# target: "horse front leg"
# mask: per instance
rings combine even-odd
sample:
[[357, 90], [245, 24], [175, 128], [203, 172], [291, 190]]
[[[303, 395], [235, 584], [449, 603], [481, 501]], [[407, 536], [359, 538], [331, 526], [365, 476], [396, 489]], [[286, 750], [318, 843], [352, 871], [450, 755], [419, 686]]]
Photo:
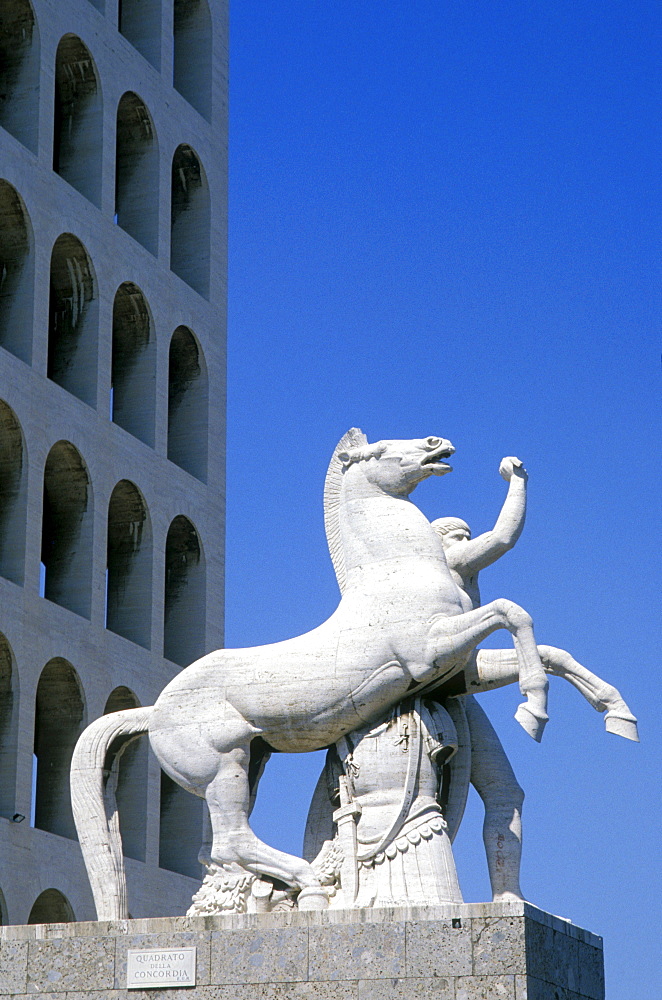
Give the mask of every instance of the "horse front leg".
[[514, 717], [530, 736], [540, 742], [547, 719], [547, 697], [548, 683], [535, 640], [530, 616], [518, 605], [505, 599], [499, 599], [474, 610], [456, 616], [436, 618], [430, 630], [428, 642], [428, 654], [437, 667], [443, 667], [444, 663], [468, 656], [477, 645], [493, 632], [502, 628], [507, 629], [513, 636], [518, 665], [518, 674], [520, 690], [527, 700], [518, 707]]
[[[565, 650], [545, 645], [539, 645], [538, 649], [545, 673], [563, 678], [575, 687], [596, 711], [605, 713], [605, 727], [608, 732], [638, 742], [637, 721], [618, 690], [582, 665]], [[518, 680], [518, 661], [514, 650], [480, 649], [467, 665], [464, 670], [467, 691], [476, 693], [493, 689], [514, 683]]]
[[261, 878], [265, 876], [279, 880], [300, 889], [298, 902], [301, 909], [322, 909], [328, 905], [328, 899], [311, 865], [302, 859], [270, 847], [258, 838], [250, 827], [248, 821], [251, 793], [248, 772], [250, 760], [250, 743], [219, 754], [215, 777], [208, 784], [205, 795], [209, 810], [213, 836], [210, 860], [218, 866], [237, 865]]

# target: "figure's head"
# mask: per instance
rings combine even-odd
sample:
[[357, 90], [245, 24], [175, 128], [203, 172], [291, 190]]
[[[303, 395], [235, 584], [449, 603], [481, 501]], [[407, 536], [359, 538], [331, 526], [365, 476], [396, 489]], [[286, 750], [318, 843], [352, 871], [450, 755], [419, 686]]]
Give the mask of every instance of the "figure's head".
[[422, 481], [432, 475], [441, 476], [453, 470], [444, 460], [456, 451], [450, 441], [433, 436], [422, 439], [402, 440], [387, 440], [361, 446], [338, 452], [337, 456], [346, 471], [355, 463], [361, 463], [361, 468], [366, 478], [388, 494], [407, 496]]
[[468, 525], [464, 520], [453, 517], [445, 517], [434, 520], [431, 525], [440, 537], [443, 545], [445, 549], [458, 542], [471, 539], [471, 531]]

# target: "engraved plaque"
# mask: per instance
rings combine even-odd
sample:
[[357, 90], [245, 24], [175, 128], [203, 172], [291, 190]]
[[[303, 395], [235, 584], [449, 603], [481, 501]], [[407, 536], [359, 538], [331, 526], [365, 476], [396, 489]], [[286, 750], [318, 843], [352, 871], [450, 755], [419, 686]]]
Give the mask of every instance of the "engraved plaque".
[[136, 989], [195, 986], [196, 982], [196, 947], [181, 947], [183, 948], [129, 949], [127, 953], [127, 989]]

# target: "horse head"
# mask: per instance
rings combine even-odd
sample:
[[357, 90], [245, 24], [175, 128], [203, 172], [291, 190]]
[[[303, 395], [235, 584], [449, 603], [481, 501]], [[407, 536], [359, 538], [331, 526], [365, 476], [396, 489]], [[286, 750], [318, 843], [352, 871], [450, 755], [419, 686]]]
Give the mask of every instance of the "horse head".
[[367, 482], [389, 495], [407, 497], [418, 484], [432, 475], [441, 476], [453, 470], [444, 460], [456, 451], [450, 441], [439, 437], [430, 436], [422, 439], [400, 440], [384, 440], [371, 444], [367, 443], [339, 451], [337, 457], [345, 474], [355, 465]]

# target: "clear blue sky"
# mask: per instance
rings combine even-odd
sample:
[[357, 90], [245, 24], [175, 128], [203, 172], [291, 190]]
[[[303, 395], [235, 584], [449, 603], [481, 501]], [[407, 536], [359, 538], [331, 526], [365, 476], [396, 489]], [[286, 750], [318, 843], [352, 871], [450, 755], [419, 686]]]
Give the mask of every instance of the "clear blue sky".
[[[457, 446], [452, 475], [423, 484], [414, 497], [428, 516], [460, 515], [479, 532], [492, 526], [506, 490], [497, 470], [502, 455], [519, 455], [531, 474], [528, 524], [515, 550], [482, 576], [483, 598], [510, 597], [532, 613], [539, 641], [561, 646], [620, 688], [640, 720], [640, 746], [604, 733], [601, 717], [560, 679], [551, 683], [551, 719], [541, 745], [534, 744], [511, 718], [519, 699], [515, 687], [481, 696], [526, 791], [523, 889], [532, 902], [605, 936], [609, 1000], [648, 1000], [659, 990], [660, 810], [660, 302], [660, 5], [653, 2], [448, 2], [444, 0], [236, 0], [231, 21], [231, 117], [227, 644], [240, 647], [278, 640], [309, 630], [330, 615], [339, 598], [322, 528], [322, 484], [330, 453], [348, 426], [361, 426], [371, 439], [443, 435]], [[299, 854], [308, 800], [320, 765], [317, 757], [280, 755], [269, 763], [254, 816], [256, 830], [272, 843]], [[472, 798], [456, 848], [460, 879], [467, 901], [489, 898], [478, 801]]]

